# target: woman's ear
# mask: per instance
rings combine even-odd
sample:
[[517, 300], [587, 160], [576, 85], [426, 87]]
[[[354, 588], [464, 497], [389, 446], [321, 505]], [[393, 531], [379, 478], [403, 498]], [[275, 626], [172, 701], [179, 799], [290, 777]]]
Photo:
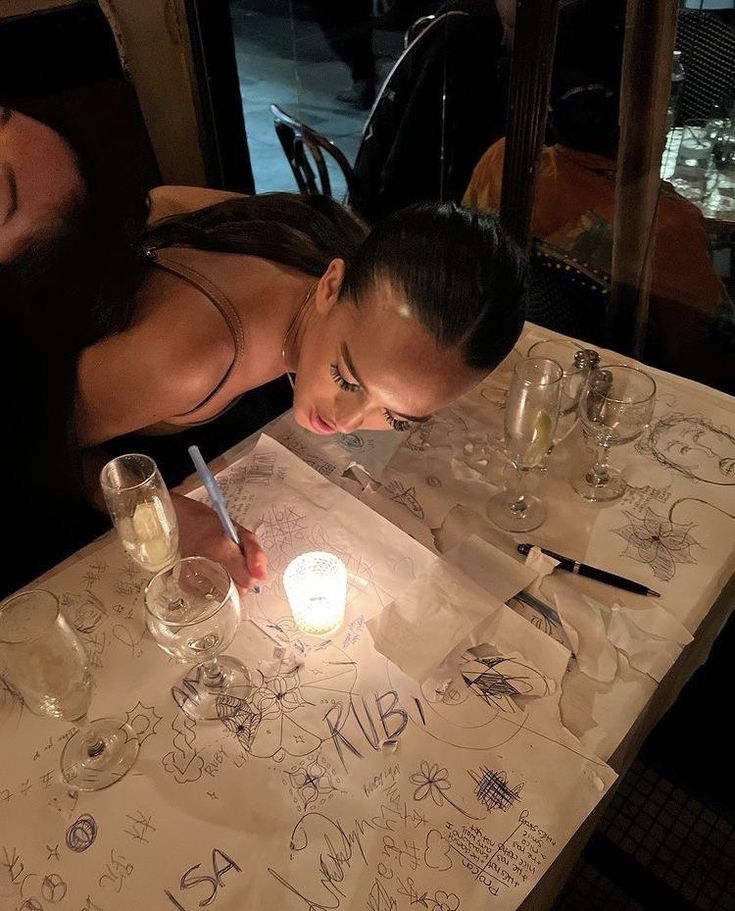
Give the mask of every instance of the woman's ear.
[[337, 258], [331, 261], [318, 283], [317, 287], [315, 304], [317, 311], [326, 315], [338, 301], [345, 273], [345, 263], [343, 259]]

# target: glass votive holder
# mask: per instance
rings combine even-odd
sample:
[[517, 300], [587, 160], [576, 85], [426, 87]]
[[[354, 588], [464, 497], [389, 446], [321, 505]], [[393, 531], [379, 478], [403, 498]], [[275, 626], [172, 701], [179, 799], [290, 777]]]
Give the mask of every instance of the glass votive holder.
[[302, 631], [310, 635], [325, 636], [337, 631], [344, 621], [347, 589], [347, 574], [345, 564], [332, 553], [316, 551], [302, 554], [290, 562], [283, 574], [284, 586], [295, 622]]

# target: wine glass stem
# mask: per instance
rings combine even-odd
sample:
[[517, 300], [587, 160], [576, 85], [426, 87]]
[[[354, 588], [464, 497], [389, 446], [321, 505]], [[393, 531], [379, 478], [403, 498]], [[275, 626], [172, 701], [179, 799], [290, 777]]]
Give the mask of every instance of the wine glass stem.
[[75, 721], [80, 730], [84, 745], [84, 751], [89, 758], [96, 759], [104, 753], [106, 746], [104, 739], [98, 737], [93, 728], [90, 727], [88, 716], [85, 714]]
[[598, 443], [595, 463], [588, 473], [586, 480], [591, 484], [595, 486], [603, 485], [608, 483], [610, 476], [608, 469], [609, 445]]
[[525, 481], [525, 471], [516, 462], [511, 462], [513, 472], [510, 480], [508, 484], [508, 491], [513, 499], [508, 508], [515, 514], [522, 515], [527, 511], [528, 505], [526, 500]]
[[225, 675], [216, 657], [202, 665], [204, 673], [204, 683], [207, 689], [212, 690], [217, 690], [222, 688], [225, 683]]

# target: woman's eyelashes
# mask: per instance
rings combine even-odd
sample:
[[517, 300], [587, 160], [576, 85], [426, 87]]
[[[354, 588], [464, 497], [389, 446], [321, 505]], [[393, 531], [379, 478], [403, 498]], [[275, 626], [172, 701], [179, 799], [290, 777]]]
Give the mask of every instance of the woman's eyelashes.
[[341, 373], [337, 364], [334, 363], [330, 365], [330, 373], [334, 382], [344, 391], [353, 392], [357, 392], [360, 388], [359, 384], [349, 382]]
[[[354, 393], [358, 392], [361, 388], [359, 384], [348, 381], [340, 371], [338, 364], [332, 363], [330, 366], [330, 374], [334, 382], [344, 391]], [[412, 422], [396, 418], [387, 410], [383, 408], [383, 415], [386, 422], [392, 429], [401, 432], [405, 432], [411, 429]]]

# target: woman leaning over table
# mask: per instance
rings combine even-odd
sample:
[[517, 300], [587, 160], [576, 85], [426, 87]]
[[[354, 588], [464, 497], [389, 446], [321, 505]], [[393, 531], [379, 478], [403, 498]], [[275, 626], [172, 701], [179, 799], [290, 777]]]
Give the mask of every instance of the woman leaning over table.
[[[44, 325], [20, 315], [18, 322], [31, 348], [54, 349], [57, 365], [67, 344], [76, 354], [69, 439], [95, 468], [89, 473], [96, 487], [95, 448], [130, 432], [173, 433], [216, 418], [242, 395], [280, 376], [293, 373], [295, 421], [317, 434], [347, 433], [359, 428], [404, 430], [469, 391], [502, 360], [517, 339], [523, 322], [523, 259], [493, 218], [448, 205], [420, 205], [401, 211], [370, 230], [331, 198], [282, 194], [242, 197], [191, 188], [162, 188], [151, 195], [151, 220], [132, 245], [108, 244], [84, 197], [73, 197], [78, 229], [67, 254], [47, 259], [56, 263], [54, 274], [35, 281], [32, 266], [20, 278], [7, 268], [17, 301], [30, 294]], [[254, 535], [241, 528], [246, 557], [223, 535], [212, 510], [188, 498], [175, 496], [184, 552], [204, 552], [225, 564], [241, 587], [266, 576], [266, 558]], [[36, 229], [47, 250], [53, 250], [53, 236]], [[43, 388], [56, 380], [45, 371]], [[94, 293], [95, 307], [83, 305]], [[217, 202], [200, 209], [213, 195]]]

